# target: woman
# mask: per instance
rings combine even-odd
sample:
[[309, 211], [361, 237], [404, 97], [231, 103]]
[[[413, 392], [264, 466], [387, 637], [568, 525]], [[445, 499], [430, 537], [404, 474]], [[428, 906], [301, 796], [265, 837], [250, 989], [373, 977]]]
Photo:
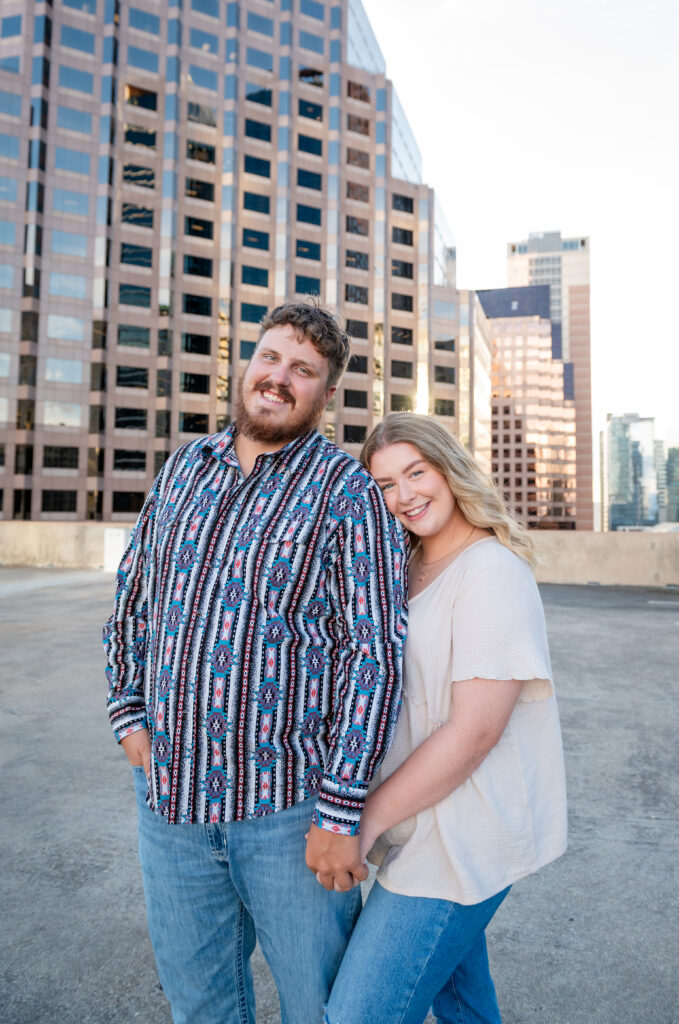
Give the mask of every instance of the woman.
[[433, 419], [405, 413], [388, 415], [366, 441], [361, 458], [380, 485], [390, 511], [406, 526], [413, 542], [409, 591], [410, 605], [403, 704], [396, 735], [367, 800], [361, 823], [361, 850], [380, 870], [352, 937], [327, 1006], [326, 1024], [422, 1024], [431, 1006], [439, 1022], [498, 1024], [500, 1017], [486, 952], [485, 929], [513, 882], [558, 857], [566, 848], [566, 817], [563, 757], [542, 605], [530, 567], [533, 554], [529, 535], [507, 512], [498, 493], [463, 446]]

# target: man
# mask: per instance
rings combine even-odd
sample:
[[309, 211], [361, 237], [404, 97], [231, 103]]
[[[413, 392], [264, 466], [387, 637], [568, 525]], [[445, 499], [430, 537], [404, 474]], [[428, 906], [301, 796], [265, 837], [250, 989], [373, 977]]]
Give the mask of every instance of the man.
[[360, 906], [360, 889], [352, 887], [368, 874], [359, 854], [358, 824], [368, 784], [388, 746], [399, 706], [402, 644], [405, 634], [404, 586], [405, 558], [401, 529], [388, 517], [379, 489], [362, 467], [314, 429], [350, 358], [348, 340], [329, 313], [316, 306], [287, 304], [265, 317], [253, 358], [239, 384], [234, 423], [222, 433], [188, 443], [169, 458], [149, 494], [119, 569], [115, 611], [105, 628], [111, 724], [135, 771], [139, 818], [139, 846], [150, 931], [160, 978], [177, 1021], [200, 1024], [255, 1024], [250, 959], [257, 937], [279, 990], [283, 1020], [292, 1024], [318, 1022]]

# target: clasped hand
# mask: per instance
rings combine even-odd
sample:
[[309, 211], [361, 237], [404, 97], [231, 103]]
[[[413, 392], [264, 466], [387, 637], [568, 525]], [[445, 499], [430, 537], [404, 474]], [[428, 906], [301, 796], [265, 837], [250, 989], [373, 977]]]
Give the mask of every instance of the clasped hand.
[[368, 877], [368, 868], [362, 859], [360, 840], [358, 836], [344, 836], [325, 831], [312, 824], [307, 834], [306, 857], [306, 864], [316, 875], [318, 881], [326, 890], [346, 892]]

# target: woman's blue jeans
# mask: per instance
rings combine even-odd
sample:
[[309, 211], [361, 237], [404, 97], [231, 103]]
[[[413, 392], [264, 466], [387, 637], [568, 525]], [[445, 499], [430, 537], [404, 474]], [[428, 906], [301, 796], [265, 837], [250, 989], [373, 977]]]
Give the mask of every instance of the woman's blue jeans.
[[325, 1024], [422, 1024], [431, 1007], [438, 1021], [447, 1024], [500, 1024], [501, 1020], [486, 951], [485, 929], [509, 888], [481, 903], [467, 906], [440, 899], [411, 897], [390, 893], [376, 882], [369, 895], [346, 952], [326, 1009]]
[[305, 864], [305, 840], [315, 803], [313, 799], [267, 817], [216, 825], [169, 824], [145, 805], [146, 781], [142, 768], [135, 770], [139, 831], [139, 850], [146, 900], [148, 925], [161, 983], [172, 1008], [174, 1024], [256, 1024], [250, 956], [258, 939], [278, 989], [283, 1024], [314, 1024], [321, 1021], [324, 1006], [360, 909], [360, 888], [347, 893], [326, 892]]

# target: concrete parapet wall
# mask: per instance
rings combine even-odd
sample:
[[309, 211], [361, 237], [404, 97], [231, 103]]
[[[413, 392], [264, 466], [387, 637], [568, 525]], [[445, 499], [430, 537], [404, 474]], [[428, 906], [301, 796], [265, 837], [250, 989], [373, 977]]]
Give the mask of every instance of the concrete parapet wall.
[[[539, 582], [562, 584], [588, 584], [664, 587], [670, 585], [679, 586], [679, 533], [597, 533], [574, 531], [534, 531], [533, 536], [540, 561], [536, 574]], [[51, 566], [63, 568], [98, 568], [114, 572], [129, 537], [130, 528], [127, 524], [0, 521], [0, 566]]]

